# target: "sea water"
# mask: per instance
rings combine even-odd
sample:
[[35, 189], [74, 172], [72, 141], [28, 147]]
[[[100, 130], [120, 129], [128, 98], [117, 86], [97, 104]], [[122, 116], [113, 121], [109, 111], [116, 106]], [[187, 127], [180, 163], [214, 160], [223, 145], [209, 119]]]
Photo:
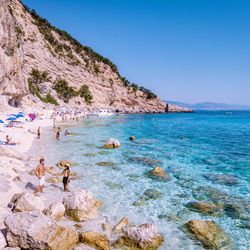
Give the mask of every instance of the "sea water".
[[[183, 225], [191, 219], [203, 219], [215, 221], [231, 237], [235, 249], [249, 249], [250, 243], [249, 203], [250, 153], [250, 112], [234, 112], [198, 112], [187, 114], [126, 115], [99, 118], [97, 117], [87, 118], [75, 125], [64, 127], [76, 134], [65, 137], [62, 131], [61, 140], [57, 143], [51, 130], [48, 135], [51, 139], [46, 141], [46, 158], [53, 163], [62, 159], [69, 159], [77, 164], [71, 171], [76, 171], [81, 178], [71, 181], [71, 189], [82, 188], [90, 190], [97, 198], [103, 201], [102, 211], [112, 223], [117, 222], [123, 217], [128, 217], [130, 222], [135, 224], [154, 223], [160, 232], [164, 235], [165, 241], [161, 249], [203, 249], [198, 244], [189, 238]], [[186, 204], [192, 201], [202, 201], [228, 205], [213, 215], [198, 213], [189, 209]], [[148, 172], [156, 166], [160, 166], [171, 176], [171, 180], [165, 181], [152, 178]], [[101, 148], [108, 138], [115, 138], [121, 142], [121, 148], [108, 150]], [[129, 136], [136, 136], [136, 141], [130, 141]]]

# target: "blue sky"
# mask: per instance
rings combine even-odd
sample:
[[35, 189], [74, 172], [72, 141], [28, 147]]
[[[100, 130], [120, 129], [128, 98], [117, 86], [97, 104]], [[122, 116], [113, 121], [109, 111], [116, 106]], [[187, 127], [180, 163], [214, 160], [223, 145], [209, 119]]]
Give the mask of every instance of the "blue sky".
[[183, 101], [192, 103], [204, 101], [223, 102], [250, 105], [250, 0], [244, 0], [66, 0], [22, 0], [26, 5], [37, 10], [39, 14], [46, 18], [54, 25], [69, 32], [83, 44], [91, 47], [98, 52], [112, 60], [119, 68], [122, 75], [126, 76], [130, 81], [151, 89], [163, 99]]

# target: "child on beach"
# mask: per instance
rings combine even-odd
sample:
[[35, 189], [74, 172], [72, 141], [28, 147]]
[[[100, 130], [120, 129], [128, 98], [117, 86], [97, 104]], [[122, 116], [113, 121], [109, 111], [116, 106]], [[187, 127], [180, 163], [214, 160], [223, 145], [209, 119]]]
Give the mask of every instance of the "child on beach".
[[64, 187], [64, 192], [70, 192], [69, 188], [68, 190], [68, 185], [70, 181], [69, 180], [70, 173], [69, 164], [65, 164], [65, 170], [64, 168], [62, 175], [63, 173], [63, 182], [62, 180]]

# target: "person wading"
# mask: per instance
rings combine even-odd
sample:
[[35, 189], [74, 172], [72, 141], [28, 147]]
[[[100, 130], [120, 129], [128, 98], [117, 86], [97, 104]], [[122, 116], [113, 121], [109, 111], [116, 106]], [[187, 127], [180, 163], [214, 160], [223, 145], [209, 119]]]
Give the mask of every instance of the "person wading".
[[69, 188], [68, 190], [68, 185], [70, 181], [69, 179], [70, 175], [70, 173], [69, 164], [65, 164], [65, 170], [64, 168], [62, 175], [63, 173], [63, 182], [62, 180], [64, 188], [64, 192], [70, 192]]

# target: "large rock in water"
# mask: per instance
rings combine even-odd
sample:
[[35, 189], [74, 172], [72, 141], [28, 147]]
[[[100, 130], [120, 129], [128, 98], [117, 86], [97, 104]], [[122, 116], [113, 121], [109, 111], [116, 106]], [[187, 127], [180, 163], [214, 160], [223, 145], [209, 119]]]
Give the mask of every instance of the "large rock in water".
[[218, 212], [221, 208], [221, 207], [212, 203], [196, 201], [192, 202], [188, 202], [186, 205], [186, 207], [193, 211], [200, 213], [209, 214], [211, 214], [210, 215]]
[[59, 220], [63, 217], [65, 213], [65, 209], [64, 205], [60, 202], [56, 202], [52, 203], [45, 211], [44, 209], [44, 214], [48, 216], [57, 220]]
[[154, 225], [150, 224], [143, 224], [139, 226], [132, 226], [125, 230], [121, 237], [116, 241], [115, 246], [121, 247], [124, 246], [128, 247], [132, 249], [137, 249], [152, 250], [156, 249], [160, 246], [164, 239], [163, 238], [157, 231]]
[[103, 148], [109, 149], [118, 148], [120, 147], [120, 142], [118, 140], [111, 138], [104, 144]]
[[7, 216], [4, 223], [5, 223], [7, 230], [7, 239], [9, 247], [20, 247], [21, 249], [56, 250], [66, 250], [70, 249], [75, 246], [78, 241], [78, 234], [74, 231], [66, 227], [61, 226], [57, 224], [54, 220], [48, 217], [37, 211], [31, 212], [25, 212], [15, 213]]
[[215, 222], [211, 221], [195, 220], [190, 220], [186, 225], [186, 227], [191, 234], [198, 240], [199, 240], [206, 249], [217, 250], [229, 250], [233, 249], [232, 244], [230, 239], [224, 232]]
[[84, 190], [80, 189], [82, 190], [77, 190], [71, 193], [67, 196], [64, 198], [63, 203], [65, 207], [67, 216], [76, 221], [83, 221], [89, 219], [95, 218], [98, 209], [101, 205], [100, 201], [96, 199], [90, 191]]
[[44, 205], [43, 200], [39, 197], [31, 193], [18, 193], [20, 194], [16, 194], [12, 197], [11, 201], [13, 204], [13, 211], [16, 212], [30, 211], [34, 211], [36, 210], [41, 211], [44, 209]]

